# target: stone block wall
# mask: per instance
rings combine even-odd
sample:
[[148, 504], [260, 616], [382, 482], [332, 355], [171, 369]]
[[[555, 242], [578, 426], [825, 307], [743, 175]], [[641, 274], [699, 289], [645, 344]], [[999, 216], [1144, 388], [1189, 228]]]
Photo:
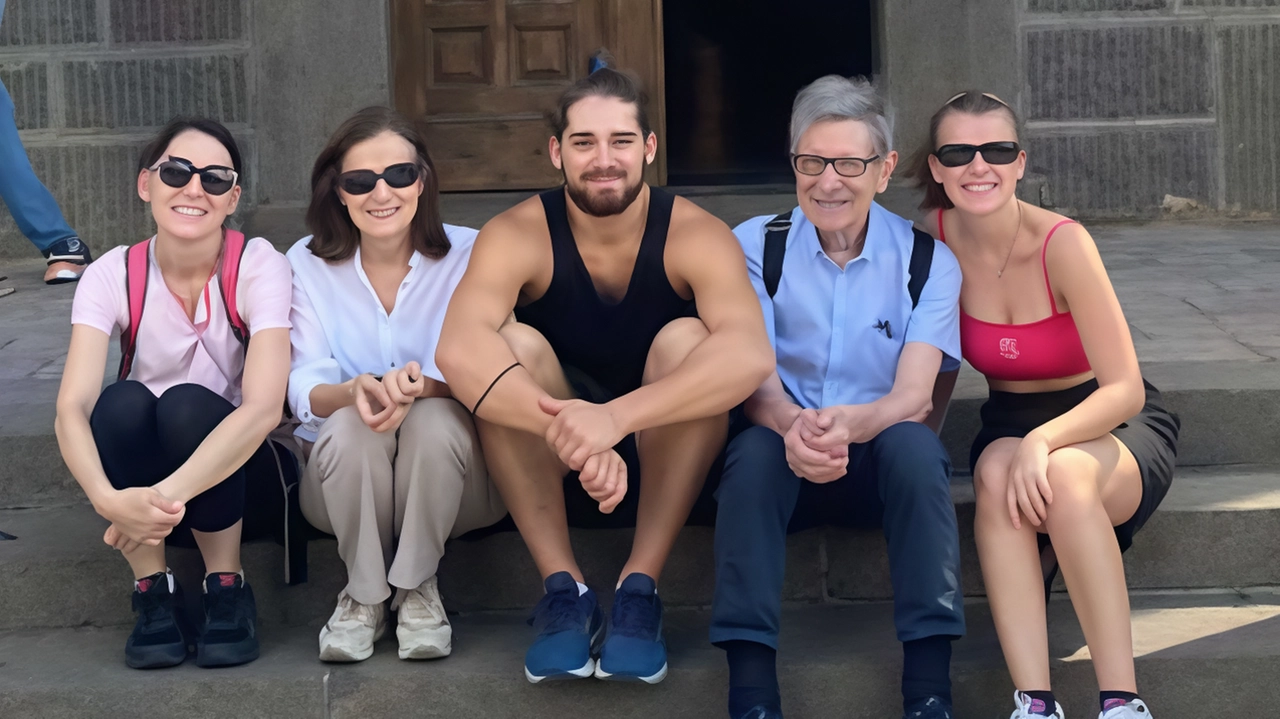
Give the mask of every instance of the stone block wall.
[[1047, 176], [1049, 200], [1053, 205], [1087, 217], [1137, 217], [1158, 215], [1165, 194], [1193, 199], [1210, 209], [1245, 214], [1280, 214], [1280, 91], [1280, 0], [1018, 0], [1015, 5], [1022, 76], [1018, 102], [1026, 123], [1025, 138], [1032, 170]]
[[[8, 0], [0, 27], [0, 76], [15, 100], [17, 125], [36, 173], [57, 197], [69, 222], [96, 251], [142, 239], [153, 231], [149, 210], [136, 196], [134, 181], [139, 148], [162, 126], [177, 115], [205, 115], [226, 124], [239, 140], [246, 164], [242, 217], [261, 203], [300, 206], [308, 199], [310, 163], [336, 125], [358, 107], [389, 102], [389, 84], [386, 0], [83, 0]], [[34, 252], [7, 212], [0, 210], [0, 257], [32, 257]]]

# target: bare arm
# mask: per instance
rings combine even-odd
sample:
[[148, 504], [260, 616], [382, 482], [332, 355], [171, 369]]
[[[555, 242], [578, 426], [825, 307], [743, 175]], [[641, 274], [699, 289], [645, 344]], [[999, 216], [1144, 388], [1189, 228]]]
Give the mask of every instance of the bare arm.
[[501, 216], [486, 224], [477, 237], [467, 270], [451, 298], [436, 353], [436, 362], [454, 396], [470, 410], [488, 389], [477, 415], [490, 422], [540, 435], [544, 435], [553, 418], [540, 409], [538, 400], [550, 396], [521, 367], [510, 371], [497, 384], [492, 384], [499, 374], [516, 362], [513, 352], [498, 332], [510, 315], [518, 300], [521, 289], [534, 279], [546, 250], [536, 247], [511, 219]]
[[894, 384], [890, 392], [873, 402], [857, 405], [838, 405], [822, 409], [817, 415], [822, 425], [808, 428], [807, 442], [816, 449], [828, 451], [853, 443], [866, 443], [890, 426], [904, 421], [923, 422], [931, 412], [934, 386], [942, 360], [942, 352], [938, 348], [923, 342], [906, 342], [898, 362]]
[[154, 487], [164, 495], [184, 503], [221, 482], [250, 458], [280, 421], [289, 370], [290, 351], [289, 330], [284, 328], [271, 328], [254, 333], [248, 348], [242, 382], [242, 403], [209, 434], [192, 455], [175, 472]]
[[1049, 452], [1064, 446], [1094, 439], [1106, 434], [1141, 410], [1144, 399], [1142, 379], [1129, 328], [1096, 246], [1087, 232], [1077, 224], [1060, 228], [1050, 244], [1047, 260], [1052, 284], [1062, 292], [1080, 335], [1085, 352], [1099, 385], [1098, 389], [1073, 409], [1035, 429], [1033, 434], [1047, 443]]
[[77, 324], [72, 327], [71, 341], [58, 395], [56, 408], [55, 431], [62, 456], [69, 470], [99, 514], [112, 520], [109, 504], [116, 491], [105, 474], [90, 426], [89, 419], [100, 395], [110, 338], [106, 333], [87, 325]]
[[931, 411], [922, 422], [940, 436], [952, 395], [958, 378], [959, 369], [939, 373], [935, 379], [931, 401]]
[[755, 425], [767, 427], [780, 435], [785, 435], [795, 422], [802, 410], [786, 392], [778, 374], [776, 368], [765, 381], [745, 402], [744, 410], [747, 417]]
[[711, 416], [726, 411], [751, 395], [775, 368], [775, 358], [768, 339], [759, 302], [747, 274], [744, 255], [734, 236], [718, 219], [699, 217], [675, 247], [668, 245], [668, 258], [676, 275], [684, 279], [693, 291], [699, 316], [710, 333], [671, 374], [608, 403], [624, 433]]

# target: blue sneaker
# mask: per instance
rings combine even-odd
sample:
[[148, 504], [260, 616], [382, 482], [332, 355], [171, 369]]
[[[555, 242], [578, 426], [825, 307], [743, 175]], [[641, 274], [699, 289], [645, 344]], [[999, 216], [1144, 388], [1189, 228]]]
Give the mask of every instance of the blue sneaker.
[[904, 719], [954, 719], [951, 707], [938, 697], [930, 697], [926, 700], [908, 709], [904, 714]]
[[639, 681], [654, 685], [667, 675], [667, 654], [662, 632], [663, 607], [656, 591], [656, 582], [650, 577], [637, 572], [627, 576], [616, 593], [611, 615], [610, 627], [595, 673], [596, 678], [607, 680]]
[[535, 684], [547, 680], [585, 678], [592, 675], [596, 667], [595, 659], [604, 630], [604, 620], [594, 592], [590, 590], [580, 595], [576, 580], [567, 572], [558, 572], [548, 577], [544, 584], [546, 593], [535, 608], [529, 623], [540, 631], [526, 654], [525, 669], [527, 681]]

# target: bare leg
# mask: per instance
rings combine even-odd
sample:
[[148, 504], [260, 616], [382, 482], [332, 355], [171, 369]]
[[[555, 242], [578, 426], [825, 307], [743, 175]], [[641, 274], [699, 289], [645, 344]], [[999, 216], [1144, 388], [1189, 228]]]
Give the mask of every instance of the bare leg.
[[1015, 687], [1023, 691], [1046, 691], [1051, 690], [1044, 591], [1035, 527], [1023, 520], [1021, 529], [1015, 529], [1010, 518], [1006, 494], [1009, 462], [1020, 441], [1016, 438], [1004, 438], [991, 443], [983, 452], [976, 465], [974, 480], [976, 499], [975, 535], [984, 582], [999, 640]]
[[[562, 481], [568, 469], [547, 444], [544, 437], [477, 419], [476, 426], [489, 472], [517, 526], [543, 578], [560, 571], [568, 571], [579, 583], [584, 580], [574, 557], [569, 537]], [[527, 325], [511, 322], [498, 331], [523, 367], [541, 387], [554, 397], [565, 399], [574, 397], [553, 349], [541, 334]]]
[[1140, 503], [1142, 490], [1139, 467], [1131, 453], [1114, 436], [1109, 436], [1059, 449], [1049, 455], [1048, 477], [1054, 496], [1045, 525], [1051, 538], [1074, 607], [1091, 654], [1101, 690], [1136, 692], [1129, 600], [1122, 561], [1113, 527], [1131, 517]]
[[[681, 528], [685, 523], [702, 487], [707, 474], [726, 441], [728, 425], [727, 413], [702, 419], [647, 429], [636, 434], [641, 478], [636, 531], [631, 555], [622, 572], [621, 579], [636, 571], [658, 579]], [[659, 332], [651, 346], [643, 378], [644, 385], [652, 383], [671, 373], [709, 334], [704, 324], [696, 318], [681, 318], [670, 323]]]
[[206, 575], [218, 572], [237, 573], [241, 571], [240, 551], [243, 519], [224, 530], [209, 533], [192, 530], [192, 534], [201, 552], [204, 561]]
[[165, 545], [163, 541], [158, 546], [140, 545], [130, 552], [123, 553], [131, 568], [136, 579], [141, 579], [159, 572], [165, 572], [167, 568], [165, 556]]

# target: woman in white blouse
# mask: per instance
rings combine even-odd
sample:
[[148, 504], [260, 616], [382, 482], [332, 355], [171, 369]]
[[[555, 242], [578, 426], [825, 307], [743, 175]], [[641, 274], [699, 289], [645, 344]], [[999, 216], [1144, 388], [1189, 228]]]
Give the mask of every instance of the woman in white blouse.
[[476, 230], [442, 225], [438, 209], [438, 181], [423, 138], [409, 122], [387, 107], [362, 109], [338, 129], [316, 161], [312, 176], [313, 196], [306, 220], [313, 234], [300, 240], [286, 254], [295, 274], [291, 337], [293, 353], [288, 400], [301, 424], [296, 434], [306, 443], [313, 443], [299, 497], [304, 515], [317, 528], [335, 534], [349, 576], [333, 614], [320, 634], [320, 660], [360, 661], [371, 655], [374, 643], [386, 630], [388, 598], [397, 614], [397, 635], [401, 659], [441, 658], [451, 651], [451, 631], [434, 578], [447, 538], [494, 523], [506, 514], [499, 495], [489, 480], [470, 414], [452, 396], [433, 360], [439, 332], [451, 296], [466, 267]]

